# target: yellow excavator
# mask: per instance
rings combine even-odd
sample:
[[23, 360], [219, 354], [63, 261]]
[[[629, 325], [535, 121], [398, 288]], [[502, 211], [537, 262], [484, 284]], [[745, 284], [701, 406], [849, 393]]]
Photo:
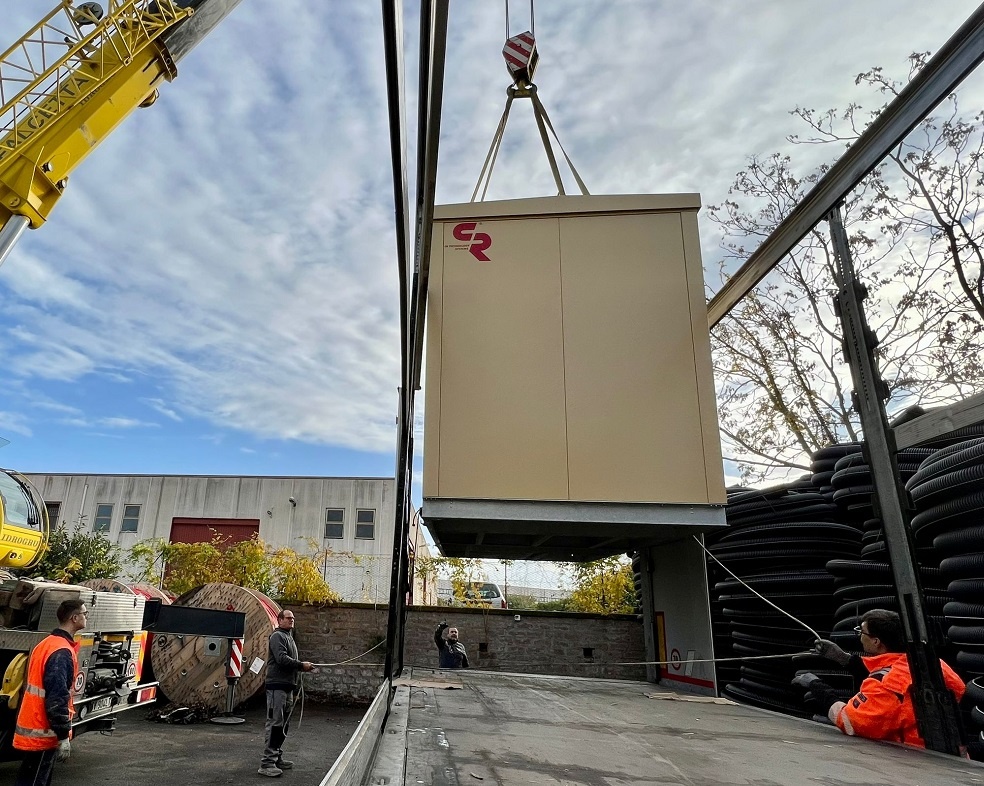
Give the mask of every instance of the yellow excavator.
[[46, 509], [40, 496], [26, 478], [12, 471], [0, 469], [0, 568], [31, 568], [39, 562], [44, 552], [48, 537], [49, 523]]

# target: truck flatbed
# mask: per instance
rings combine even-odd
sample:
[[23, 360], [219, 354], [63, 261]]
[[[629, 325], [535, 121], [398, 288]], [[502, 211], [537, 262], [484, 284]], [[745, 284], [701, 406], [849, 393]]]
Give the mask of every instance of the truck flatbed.
[[984, 784], [984, 766], [975, 762], [890, 744], [843, 736], [836, 728], [717, 699], [675, 692], [662, 686], [641, 682], [413, 668], [398, 685], [394, 705], [367, 783], [495, 786], [640, 786], [678, 784], [689, 786], [807, 786], [938, 786]]

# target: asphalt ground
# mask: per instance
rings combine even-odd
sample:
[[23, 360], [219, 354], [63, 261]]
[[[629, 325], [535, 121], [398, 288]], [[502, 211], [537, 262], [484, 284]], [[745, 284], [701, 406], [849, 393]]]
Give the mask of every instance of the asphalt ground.
[[[285, 758], [295, 762], [295, 768], [274, 779], [256, 774], [264, 745], [264, 706], [252, 706], [237, 713], [247, 721], [239, 725], [220, 725], [207, 722], [184, 725], [166, 724], [148, 720], [145, 709], [122, 713], [113, 734], [88, 733], [73, 741], [71, 760], [55, 766], [52, 786], [172, 786], [220, 786], [274, 782], [292, 786], [318, 786], [362, 719], [364, 708], [320, 706], [306, 701], [302, 716], [300, 704], [295, 710], [289, 735], [284, 747]], [[12, 784], [19, 762], [0, 763], [0, 784]]]

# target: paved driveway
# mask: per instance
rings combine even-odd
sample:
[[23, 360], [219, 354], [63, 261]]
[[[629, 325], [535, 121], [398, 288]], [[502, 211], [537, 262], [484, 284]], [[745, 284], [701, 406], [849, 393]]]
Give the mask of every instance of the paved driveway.
[[[278, 779], [264, 778], [256, 773], [263, 747], [264, 707], [255, 707], [240, 714], [248, 721], [235, 727], [214, 724], [168, 725], [145, 720], [146, 713], [140, 710], [124, 713], [113, 735], [85, 734], [74, 743], [70, 761], [56, 766], [52, 786], [98, 786], [219, 786], [276, 782], [291, 786], [318, 786], [362, 718], [364, 711], [360, 709], [328, 707], [307, 703], [301, 716], [299, 707], [295, 712], [290, 735], [284, 747], [285, 757], [295, 761], [295, 768]], [[12, 783], [17, 763], [0, 763], [0, 783]]]

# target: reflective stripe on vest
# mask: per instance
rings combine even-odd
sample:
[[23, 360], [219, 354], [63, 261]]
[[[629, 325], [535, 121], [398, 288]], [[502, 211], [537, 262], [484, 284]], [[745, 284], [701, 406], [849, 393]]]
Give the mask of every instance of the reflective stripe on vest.
[[25, 737], [39, 738], [44, 737], [56, 737], [55, 732], [47, 729], [30, 729], [17, 725], [14, 733]]
[[[73, 663], [73, 676], [77, 669], [76, 648], [60, 635], [50, 635], [39, 643], [32, 651], [29, 662], [27, 679], [16, 721], [13, 739], [13, 748], [24, 751], [42, 751], [57, 748], [59, 742], [56, 733], [50, 728], [45, 705], [44, 673], [49, 659], [57, 650], [66, 649], [70, 651]], [[74, 707], [72, 697], [72, 687], [71, 683], [67, 686], [68, 694], [68, 710], [70, 719], [74, 714]]]

